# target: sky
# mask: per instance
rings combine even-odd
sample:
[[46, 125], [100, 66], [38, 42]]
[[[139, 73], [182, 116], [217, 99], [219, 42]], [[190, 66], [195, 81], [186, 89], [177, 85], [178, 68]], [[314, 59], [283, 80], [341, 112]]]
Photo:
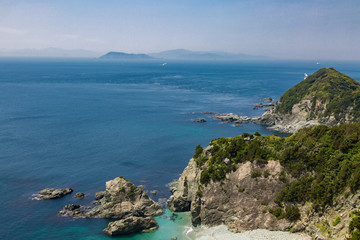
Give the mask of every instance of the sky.
[[0, 0], [0, 50], [55, 48], [72, 49], [83, 49], [98, 52], [119, 51], [131, 53], [149, 53], [181, 48], [197, 51], [221, 51], [274, 57], [282, 59], [311, 59], [360, 60], [360, 0], [205, 0], [57, 0]]

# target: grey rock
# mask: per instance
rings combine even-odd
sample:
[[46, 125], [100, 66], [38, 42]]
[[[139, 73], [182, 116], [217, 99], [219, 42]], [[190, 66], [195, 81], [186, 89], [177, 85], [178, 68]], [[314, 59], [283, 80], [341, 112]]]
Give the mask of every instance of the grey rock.
[[130, 216], [130, 217], [109, 223], [107, 229], [106, 227], [103, 231], [110, 236], [117, 236], [143, 232], [149, 232], [158, 229], [158, 225], [156, 221], [155, 221], [153, 217], [140, 217]]
[[168, 207], [171, 211], [176, 212], [181, 212], [190, 211], [190, 206], [191, 202], [185, 198], [182, 197], [176, 198], [173, 196], [171, 196], [168, 201]]
[[267, 102], [271, 102], [274, 100], [270, 97], [266, 98], [265, 98], [260, 101], [266, 102], [269, 103]]
[[161, 206], [149, 198], [147, 194], [142, 189], [137, 187], [129, 181], [122, 177], [118, 177], [110, 181], [106, 182], [106, 191], [98, 192], [95, 195], [98, 205], [84, 211], [79, 211], [78, 208], [72, 209], [67, 207], [63, 209], [64, 215], [80, 217], [97, 218], [102, 218], [119, 219], [134, 216], [143, 217], [160, 215], [163, 211]]
[[157, 195], [158, 191], [157, 190], [153, 190], [149, 192], [153, 195]]
[[46, 189], [41, 190], [37, 195], [32, 198], [34, 200], [46, 200], [60, 198], [73, 192], [73, 189], [69, 188], [59, 189], [50, 188], [46, 188]]
[[98, 191], [100, 192], [96, 192], [95, 195], [95, 200], [99, 200], [103, 198], [105, 195], [106, 191]]

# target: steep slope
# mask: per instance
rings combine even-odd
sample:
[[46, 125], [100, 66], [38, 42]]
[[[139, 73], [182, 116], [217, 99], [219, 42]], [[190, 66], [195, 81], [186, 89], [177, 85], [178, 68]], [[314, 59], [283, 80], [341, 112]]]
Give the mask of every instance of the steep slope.
[[288, 137], [266, 136], [244, 134], [234, 138], [220, 138], [212, 141], [209, 146], [204, 149], [197, 146], [193, 157], [172, 190], [173, 194], [168, 203], [170, 209], [174, 211], [182, 211], [191, 210], [193, 225], [203, 224], [211, 226], [225, 224], [233, 231], [238, 232], [260, 228], [275, 230], [303, 231], [317, 239], [345, 239], [351, 235], [355, 236], [360, 228], [360, 213], [358, 209], [360, 202], [360, 122], [332, 127], [320, 126], [302, 129], [298, 132]]
[[346, 75], [337, 71], [333, 68], [322, 68], [284, 93], [273, 109], [265, 113], [261, 117], [254, 119], [255, 123], [271, 126], [275, 129], [286, 132], [295, 132], [301, 128], [311, 126], [322, 124], [330, 126], [343, 123], [360, 122], [360, 83]]

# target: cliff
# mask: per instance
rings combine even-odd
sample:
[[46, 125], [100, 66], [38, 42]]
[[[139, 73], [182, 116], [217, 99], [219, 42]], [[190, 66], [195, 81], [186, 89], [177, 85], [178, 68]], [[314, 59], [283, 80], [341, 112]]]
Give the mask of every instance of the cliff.
[[280, 99], [276, 104], [275, 108], [268, 111], [260, 117], [253, 119], [255, 123], [269, 126], [276, 130], [292, 133], [297, 131], [301, 128], [323, 124], [329, 126], [360, 121], [360, 83], [346, 75], [337, 71], [333, 68], [322, 68], [291, 88], [282, 95]]
[[360, 202], [359, 194], [360, 180], [360, 123], [355, 123], [332, 127], [319, 126], [303, 129], [289, 137], [265, 136], [245, 134], [234, 138], [220, 138], [212, 141], [208, 147], [204, 148], [197, 146], [193, 157], [171, 190], [173, 194], [168, 201], [169, 208], [174, 211], [191, 211], [192, 221], [195, 226], [201, 224], [211, 226], [226, 224], [231, 231], [239, 232], [261, 228], [265, 229], [298, 232], [304, 232], [318, 239], [344, 239], [358, 235], [360, 227], [360, 219], [358, 209]]

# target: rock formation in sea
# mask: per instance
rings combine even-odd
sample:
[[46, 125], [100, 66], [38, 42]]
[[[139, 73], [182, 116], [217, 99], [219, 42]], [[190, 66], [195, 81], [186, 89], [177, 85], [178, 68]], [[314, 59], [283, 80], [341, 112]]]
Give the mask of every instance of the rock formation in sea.
[[34, 195], [32, 199], [35, 200], [46, 200], [60, 198], [73, 192], [73, 189], [69, 188], [59, 189], [49, 188], [48, 188], [41, 190], [41, 191]]
[[360, 121], [360, 83], [346, 75], [337, 71], [333, 68], [322, 68], [291, 88], [282, 95], [280, 99], [273, 108], [266, 112], [261, 117], [253, 118], [252, 122], [268, 126], [273, 129], [285, 132], [293, 133], [302, 128], [321, 124], [323, 125], [332, 126], [340, 124]]
[[360, 148], [360, 123], [352, 123], [333, 127], [319, 126], [303, 129], [288, 137], [282, 138], [274, 135], [266, 136], [247, 134], [232, 138], [219, 138], [211, 141], [209, 147], [203, 148], [199, 145], [196, 147], [194, 156], [179, 178], [170, 184], [172, 195], [167, 202], [170, 210], [179, 212], [190, 211], [193, 225], [217, 226], [224, 223], [231, 231], [238, 232], [257, 229], [262, 229], [298, 232], [303, 232], [317, 239], [358, 239], [350, 237], [359, 233], [360, 229], [360, 191], [360, 166], [359, 162]]
[[[163, 211], [161, 206], [148, 197], [148, 195], [143, 191], [143, 187], [136, 186], [128, 180], [123, 177], [118, 177], [110, 181], [106, 182], [106, 190], [95, 194], [96, 203], [97, 205], [93, 207], [87, 207], [73, 204], [67, 205], [58, 213], [63, 216], [94, 218], [120, 219], [122, 220], [115, 223], [109, 223], [109, 225], [105, 232], [110, 235], [118, 235], [156, 229], [157, 224], [153, 217], [162, 214]], [[124, 225], [129, 224], [129, 227]]]

